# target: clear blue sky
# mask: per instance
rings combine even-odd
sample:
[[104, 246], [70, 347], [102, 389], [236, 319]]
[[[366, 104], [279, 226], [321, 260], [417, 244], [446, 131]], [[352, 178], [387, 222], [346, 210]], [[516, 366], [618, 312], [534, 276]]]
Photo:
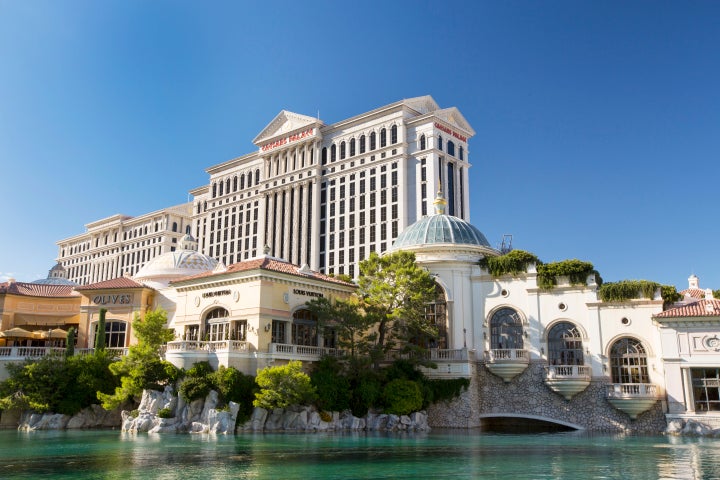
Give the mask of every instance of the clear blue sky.
[[470, 140], [471, 221], [496, 245], [506, 233], [514, 234], [514, 247], [532, 251], [546, 262], [574, 258], [593, 262], [605, 280], [646, 279], [685, 288], [689, 274], [699, 275], [702, 287], [720, 288], [720, 223], [717, 216], [720, 168], [720, 2], [606, 1], [331, 1], [253, 2], [0, 0], [0, 279], [11, 276], [22, 282], [45, 277], [57, 254], [56, 241], [84, 232], [84, 224], [118, 213], [137, 215], [187, 201], [187, 191], [207, 183], [206, 168], [254, 150], [251, 141], [282, 108], [332, 123], [404, 98], [430, 94], [443, 107], [457, 106], [478, 134]]

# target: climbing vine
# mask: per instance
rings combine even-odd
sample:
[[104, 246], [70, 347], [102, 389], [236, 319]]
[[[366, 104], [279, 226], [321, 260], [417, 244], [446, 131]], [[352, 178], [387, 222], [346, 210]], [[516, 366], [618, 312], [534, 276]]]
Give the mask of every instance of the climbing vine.
[[593, 264], [575, 259], [570, 259], [557, 262], [538, 265], [538, 284], [540, 288], [547, 290], [554, 288], [557, 284], [557, 277], [562, 276], [568, 277], [571, 285], [586, 285], [588, 275], [594, 274], [598, 285], [602, 284], [602, 280], [599, 274], [594, 268]]
[[495, 257], [486, 257], [480, 260], [480, 266], [488, 271], [494, 277], [499, 277], [508, 274], [514, 275], [526, 272], [529, 265], [534, 264], [538, 265], [542, 263], [535, 254], [522, 250], [513, 250], [504, 255]]
[[629, 300], [642, 298], [653, 299], [656, 291], [660, 289], [661, 294], [664, 304], [664, 308], [681, 299], [683, 297], [677, 291], [676, 287], [669, 285], [662, 285], [656, 282], [644, 280], [625, 280], [617, 282], [612, 282], [604, 284], [599, 288], [598, 293], [599, 298], [604, 302], [620, 302]]

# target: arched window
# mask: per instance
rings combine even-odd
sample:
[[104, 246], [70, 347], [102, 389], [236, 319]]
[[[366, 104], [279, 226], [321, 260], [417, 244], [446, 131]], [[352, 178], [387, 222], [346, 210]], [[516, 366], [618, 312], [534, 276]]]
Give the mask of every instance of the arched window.
[[219, 183], [219, 190], [218, 195], [221, 196], [223, 195], [223, 191], [224, 183], [222, 180]]
[[205, 317], [205, 340], [211, 342], [224, 340], [229, 337], [230, 332], [228, 319], [229, 313], [225, 308], [217, 307], [207, 313]]
[[627, 337], [620, 339], [612, 344], [610, 351], [610, 364], [612, 383], [649, 383], [649, 378], [647, 364], [647, 355], [645, 349], [640, 341], [634, 338]]
[[456, 155], [455, 154], [455, 146], [454, 142], [450, 141], [448, 141], [447, 144], [447, 153], [452, 156]]
[[442, 136], [438, 136], [438, 148], [439, 150], [443, 150], [443, 141]]
[[397, 132], [398, 130], [396, 125], [393, 125], [391, 128], [391, 144], [393, 144], [397, 143], [398, 139], [397, 136]]
[[318, 346], [318, 334], [317, 317], [308, 310], [303, 309], [297, 311], [293, 314], [292, 335], [292, 343], [296, 345], [313, 346]]
[[356, 142], [354, 138], [352, 138], [349, 143], [349, 154], [351, 157], [355, 155], [356, 153]]
[[241, 190], [245, 188], [245, 176], [246, 175], [242, 174], [240, 176], [240, 186]]
[[217, 184], [215, 183], [213, 183], [212, 188], [212, 198], [215, 198], [217, 195]]
[[445, 292], [441, 286], [436, 283], [435, 288], [436, 295], [434, 301], [425, 305], [425, 317], [429, 323], [435, 326], [438, 332], [437, 338], [435, 344], [430, 345], [442, 349], [448, 348], [447, 310], [447, 304]]
[[191, 225], [187, 224], [189, 225], [186, 226], [185, 233], [188, 235], [192, 234], [191, 233]]
[[582, 337], [576, 326], [569, 322], [559, 322], [551, 328], [548, 334], [548, 360], [550, 365], [584, 365], [584, 356], [582, 346]]
[[335, 144], [333, 144], [331, 145], [330, 156], [330, 161], [332, 162], [336, 161], [336, 155], [337, 149]]
[[424, 134], [420, 136], [420, 147], [419, 145], [420, 150], [422, 150], [426, 149], [426, 138]]
[[231, 192], [231, 182], [229, 178], [226, 181], [226, 189], [225, 189], [228, 194]]
[[361, 154], [365, 153], [366, 149], [366, 139], [365, 135], [362, 135], [359, 140], [359, 153]]
[[505, 307], [496, 311], [492, 316], [490, 320], [491, 349], [495, 350], [500, 349], [517, 349], [519, 350], [524, 348], [523, 339], [523, 330], [522, 321], [517, 311], [511, 308]]
[[346, 156], [346, 142], [342, 141], [340, 145], [340, 159], [344, 159]]
[[234, 176], [233, 179], [233, 191], [237, 191], [238, 189], [238, 180], [237, 176]]
[[173, 222], [172, 227], [172, 232], [177, 232], [178, 225], [177, 222]]
[[463, 146], [459, 146], [459, 158], [460, 160], [464, 160], [464, 151]]
[[256, 169], [255, 172], [255, 185], [258, 185], [260, 182], [260, 169]]
[[325, 165], [327, 162], [327, 148], [325, 147], [323, 147], [321, 153], [321, 161], [322, 165]]
[[370, 143], [369, 148], [370, 151], [375, 150], [376, 146], [376, 134], [377, 133], [373, 132], [370, 134], [370, 138], [369, 143]]
[[252, 173], [250, 172], [248, 172], [247, 177], [247, 186], [249, 189], [252, 185]]
[[380, 132], [380, 147], [385, 147], [387, 143], [387, 133], [385, 128], [382, 128]]

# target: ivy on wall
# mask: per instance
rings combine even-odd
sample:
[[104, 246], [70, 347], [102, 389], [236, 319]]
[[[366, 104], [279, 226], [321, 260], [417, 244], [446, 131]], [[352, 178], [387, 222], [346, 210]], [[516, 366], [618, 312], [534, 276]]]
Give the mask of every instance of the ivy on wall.
[[568, 277], [571, 285], [586, 285], [587, 279], [589, 275], [594, 274], [598, 286], [603, 282], [599, 274], [594, 268], [593, 264], [575, 259], [570, 259], [561, 261], [544, 264], [538, 266], [538, 284], [540, 288], [548, 290], [554, 288], [557, 284], [557, 277], [562, 276]]
[[543, 263], [533, 254], [523, 250], [513, 250], [504, 255], [495, 257], [485, 257], [480, 260], [480, 266], [488, 270], [491, 275], [495, 277], [499, 277], [508, 274], [514, 275], [527, 272], [528, 266], [532, 264], [538, 265]]
[[681, 299], [682, 295], [678, 293], [675, 286], [666, 285], [662, 285], [656, 282], [644, 280], [623, 280], [623, 281], [607, 283], [602, 285], [598, 291], [599, 298], [604, 302], [621, 302], [629, 300], [642, 298], [653, 299], [656, 291], [660, 289], [661, 294], [664, 304], [664, 308]]

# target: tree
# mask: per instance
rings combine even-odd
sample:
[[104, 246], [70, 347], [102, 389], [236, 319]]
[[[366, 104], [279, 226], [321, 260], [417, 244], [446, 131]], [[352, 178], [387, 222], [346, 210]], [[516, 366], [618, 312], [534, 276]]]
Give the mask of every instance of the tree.
[[106, 329], [106, 314], [107, 310], [102, 307], [99, 311], [99, 318], [95, 338], [95, 351], [98, 352], [104, 350], [106, 343], [105, 344], [106, 337], [105, 333]]
[[75, 341], [75, 327], [70, 327], [67, 332], [66, 339], [66, 346], [65, 357], [71, 357], [74, 355]]
[[376, 369], [380, 359], [400, 341], [404, 347], [410, 345], [411, 340], [421, 337], [434, 338], [438, 334], [435, 326], [429, 323], [425, 316], [425, 306], [435, 298], [435, 282], [430, 274], [416, 264], [414, 253], [401, 251], [381, 256], [374, 252], [366, 259], [359, 263], [360, 271], [357, 294], [364, 313], [376, 331], [368, 337], [372, 344], [372, 356]]
[[339, 348], [347, 351], [353, 360], [358, 355], [367, 355], [370, 351], [370, 343], [367, 337], [367, 332], [372, 323], [372, 319], [364, 314], [357, 298], [352, 298], [348, 300], [330, 299], [322, 297], [307, 302], [308, 309], [317, 317], [321, 328], [334, 328], [337, 334], [337, 343]]
[[161, 346], [174, 338], [174, 331], [166, 327], [167, 315], [161, 308], [153, 311], [148, 311], [143, 319], [136, 313], [132, 326], [139, 343], [130, 347], [127, 355], [110, 366], [111, 373], [120, 378], [121, 385], [115, 389], [114, 394], [105, 394], [98, 391], [98, 397], [103, 403], [104, 408], [111, 409], [116, 407], [125, 401], [141, 395], [144, 389], [160, 389], [165, 385], [177, 378], [178, 372], [176, 368], [168, 362], [161, 360], [160, 351]]
[[312, 403], [316, 397], [316, 393], [309, 376], [302, 371], [302, 361], [290, 361], [287, 365], [272, 367], [267, 367], [259, 371], [255, 381], [261, 389], [255, 395], [254, 406], [271, 410], [275, 408], [284, 408], [291, 405], [306, 405]]

